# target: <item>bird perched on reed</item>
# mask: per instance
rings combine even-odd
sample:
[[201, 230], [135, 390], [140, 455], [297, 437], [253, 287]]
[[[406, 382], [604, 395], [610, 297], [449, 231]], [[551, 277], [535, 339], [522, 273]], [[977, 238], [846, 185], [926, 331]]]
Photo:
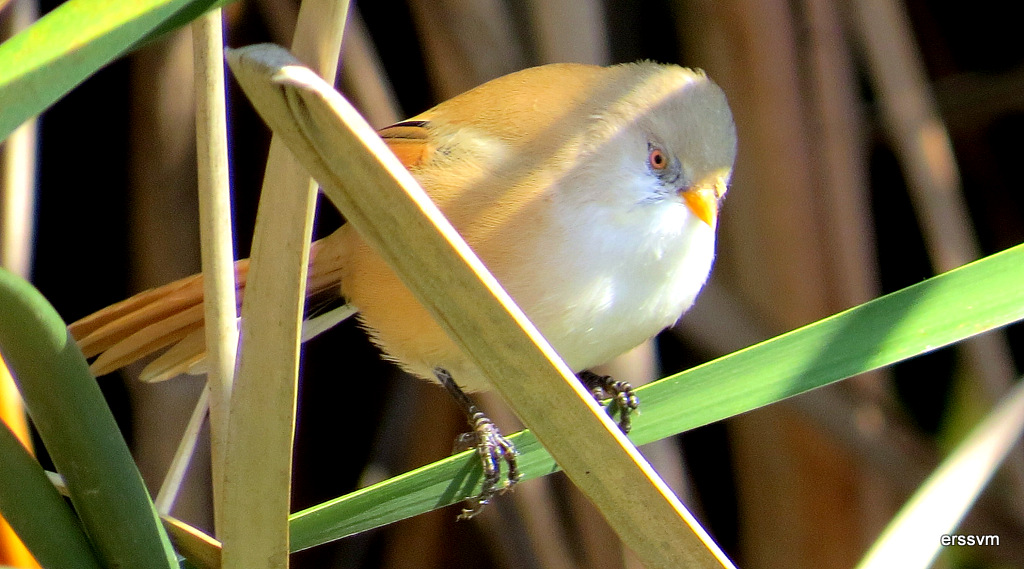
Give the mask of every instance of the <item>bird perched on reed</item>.
[[[722, 90], [699, 71], [647, 62], [604, 67], [575, 64], [554, 64], [528, 69], [492, 80], [410, 119], [380, 130], [379, 134], [539, 330], [574, 371], [582, 373], [642, 343], [676, 321], [691, 306], [709, 274], [714, 256], [718, 210], [726, 191], [736, 153], [736, 137], [732, 116]], [[464, 514], [474, 515], [494, 494], [518, 478], [513, 447], [463, 393], [488, 388], [486, 376], [459, 350], [395, 274], [351, 226], [346, 225], [312, 245], [308, 295], [320, 301], [341, 301], [361, 322], [384, 353], [414, 375], [442, 382], [469, 415], [485, 470], [484, 488]], [[143, 380], [156, 381], [187, 372], [202, 372], [204, 354], [202, 276], [198, 275], [140, 294], [73, 323], [69, 328], [99, 376], [164, 349], [142, 372]], [[623, 406], [620, 425], [626, 429], [636, 400], [629, 385], [588, 374], [591, 388], [610, 393]], [[238, 287], [244, 291], [248, 260], [237, 262]], [[508, 484], [501, 484], [501, 461], [508, 462]]]

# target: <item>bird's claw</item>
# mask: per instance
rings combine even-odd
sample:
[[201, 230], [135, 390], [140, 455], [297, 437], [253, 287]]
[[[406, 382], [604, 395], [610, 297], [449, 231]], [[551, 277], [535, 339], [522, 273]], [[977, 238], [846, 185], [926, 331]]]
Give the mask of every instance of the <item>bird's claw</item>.
[[610, 376], [601, 375], [588, 371], [584, 371], [579, 374], [580, 379], [598, 401], [605, 399], [612, 399], [612, 405], [611, 414], [618, 410], [619, 416], [618, 426], [624, 434], [628, 434], [631, 428], [631, 420], [633, 412], [638, 412], [639, 406], [639, 399], [636, 395], [631, 384], [624, 381], [618, 381]]
[[[520, 478], [516, 457], [518, 453], [513, 443], [501, 434], [496, 426], [466, 395], [446, 370], [437, 367], [434, 371], [436, 377], [465, 412], [472, 430], [456, 438], [455, 452], [475, 448], [483, 468], [483, 483], [479, 494], [466, 499], [466, 506], [457, 519], [470, 519], [481, 511], [494, 496], [511, 488]], [[501, 464], [503, 460], [508, 466], [507, 480], [506, 484], [501, 484]]]
[[[516, 459], [518, 453], [513, 443], [503, 436], [491, 420], [481, 412], [476, 411], [471, 418], [473, 430], [460, 436], [456, 441], [456, 450], [464, 450], [468, 448], [475, 448], [483, 468], [483, 483], [479, 494], [466, 499], [466, 505], [458, 517], [459, 520], [470, 519], [480, 512], [494, 496], [511, 488], [521, 478]], [[501, 464], [503, 460], [508, 466], [507, 481], [501, 485]]]

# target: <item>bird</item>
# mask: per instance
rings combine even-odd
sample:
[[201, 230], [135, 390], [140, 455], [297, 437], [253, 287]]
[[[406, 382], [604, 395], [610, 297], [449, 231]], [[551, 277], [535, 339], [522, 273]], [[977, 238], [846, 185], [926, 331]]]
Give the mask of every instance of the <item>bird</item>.
[[[587, 371], [633, 348], [672, 325], [693, 305], [713, 266], [719, 209], [727, 191], [737, 151], [736, 129], [724, 91], [700, 70], [646, 61], [605, 66], [563, 63], [528, 68], [491, 80], [411, 118], [379, 130], [378, 134], [565, 362], [596, 394], [611, 394], [620, 406], [620, 427], [628, 431], [629, 413], [638, 405], [631, 386]], [[478, 449], [484, 469], [484, 486], [459, 517], [470, 517], [519, 478], [514, 447], [465, 394], [488, 389], [487, 377], [463, 354], [385, 262], [349, 224], [312, 244], [306, 309], [332, 305], [342, 317], [354, 314], [384, 355], [415, 376], [442, 383], [466, 413], [473, 430], [468, 440]], [[69, 329], [98, 377], [163, 350], [141, 373], [143, 380], [158, 381], [186, 373], [203, 373], [204, 356], [202, 278], [201, 273], [139, 294], [70, 324]], [[235, 262], [239, 296], [243, 296], [249, 260]], [[508, 465], [507, 482], [500, 485], [502, 460]]]

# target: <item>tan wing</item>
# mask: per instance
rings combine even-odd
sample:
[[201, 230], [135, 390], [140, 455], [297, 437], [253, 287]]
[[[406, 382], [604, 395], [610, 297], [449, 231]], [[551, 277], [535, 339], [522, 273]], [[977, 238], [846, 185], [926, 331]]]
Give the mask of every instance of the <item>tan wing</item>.
[[383, 128], [377, 132], [402, 164], [408, 169], [412, 169], [429, 159], [434, 147], [430, 139], [427, 121], [411, 119]]
[[[168, 349], [144, 369], [142, 375], [143, 380], [158, 381], [198, 368], [205, 356], [203, 292], [202, 275], [195, 275], [143, 292], [99, 311], [70, 325], [69, 330], [86, 357], [98, 356], [90, 367], [95, 376], [104, 375], [162, 350]], [[335, 233], [313, 244], [307, 297], [337, 291], [340, 297], [340, 233]], [[407, 121], [382, 129], [380, 134], [402, 163], [411, 169], [429, 157], [428, 132], [423, 121]], [[238, 298], [240, 304], [248, 273], [249, 259], [237, 261], [235, 268]]]

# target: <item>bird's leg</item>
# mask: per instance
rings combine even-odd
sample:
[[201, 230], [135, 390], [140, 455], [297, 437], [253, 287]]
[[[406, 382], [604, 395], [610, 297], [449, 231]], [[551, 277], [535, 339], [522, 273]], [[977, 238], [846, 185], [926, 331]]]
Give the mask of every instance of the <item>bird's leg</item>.
[[[438, 368], [433, 371], [437, 378], [465, 412], [472, 431], [461, 435], [456, 441], [456, 451], [475, 447], [482, 464], [484, 477], [480, 495], [466, 499], [466, 506], [457, 519], [468, 519], [478, 514], [493, 496], [510, 488], [518, 481], [521, 476], [516, 461], [517, 451], [512, 442], [505, 438], [491, 420], [480, 410], [458, 386], [450, 374], [445, 369]], [[500, 485], [502, 460], [508, 465], [507, 484]]]
[[590, 391], [598, 401], [607, 398], [613, 399], [613, 405], [619, 412], [619, 427], [623, 433], [628, 434], [631, 428], [631, 416], [639, 407], [639, 401], [630, 383], [616, 380], [610, 376], [604, 376], [586, 370], [578, 374], [578, 378]]

